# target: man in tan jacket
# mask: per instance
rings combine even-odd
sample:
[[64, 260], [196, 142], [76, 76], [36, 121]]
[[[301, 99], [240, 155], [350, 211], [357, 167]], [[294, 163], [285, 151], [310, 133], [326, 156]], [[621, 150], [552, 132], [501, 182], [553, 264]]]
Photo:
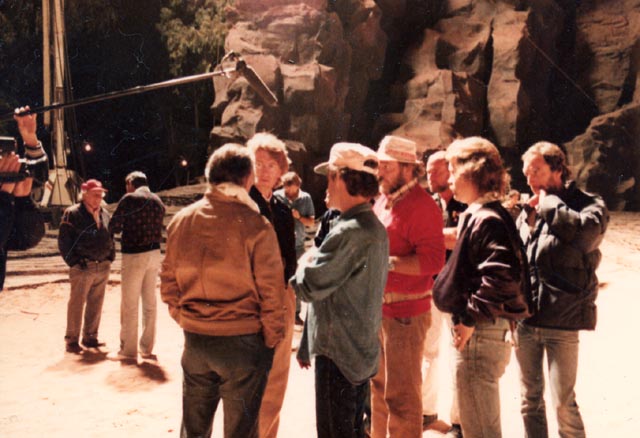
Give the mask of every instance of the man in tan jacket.
[[165, 259], [162, 265], [161, 280], [161, 299], [168, 304], [170, 314], [185, 331], [185, 344], [182, 358], [183, 376], [183, 413], [181, 437], [210, 436], [214, 415], [220, 399], [224, 401], [225, 437], [258, 437], [258, 414], [273, 357], [273, 349], [281, 341], [284, 331], [284, 284], [282, 276], [282, 263], [274, 230], [267, 220], [258, 213], [258, 208], [247, 193], [254, 180], [252, 160], [247, 149], [238, 145], [226, 145], [213, 153], [204, 171], [210, 186], [202, 199], [180, 211], [169, 224]]

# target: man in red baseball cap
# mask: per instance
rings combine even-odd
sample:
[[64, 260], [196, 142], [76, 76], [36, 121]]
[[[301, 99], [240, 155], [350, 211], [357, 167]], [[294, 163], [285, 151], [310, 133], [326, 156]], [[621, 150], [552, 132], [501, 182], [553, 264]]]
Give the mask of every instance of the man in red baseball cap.
[[62, 218], [58, 239], [59, 250], [66, 263], [70, 266], [70, 280], [71, 290], [67, 312], [67, 326], [65, 336], [66, 352], [77, 353], [83, 352], [79, 342], [82, 327], [82, 345], [87, 348], [96, 348], [106, 345], [98, 340], [98, 333], [105, 291], [111, 264], [115, 257], [115, 246], [108, 228], [110, 216], [101, 206], [105, 190], [101, 182], [95, 179], [90, 179], [81, 185], [82, 201], [66, 209]]

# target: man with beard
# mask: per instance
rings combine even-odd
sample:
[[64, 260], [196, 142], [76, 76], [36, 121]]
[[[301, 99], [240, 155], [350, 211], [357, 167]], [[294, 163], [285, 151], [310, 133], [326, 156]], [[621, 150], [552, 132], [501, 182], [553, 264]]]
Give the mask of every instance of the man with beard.
[[441, 212], [435, 202], [416, 182], [423, 170], [416, 156], [416, 144], [412, 141], [396, 136], [387, 136], [381, 141], [378, 153], [380, 165], [378, 174], [381, 194], [374, 207], [374, 211], [387, 230], [390, 245], [389, 271], [384, 294], [382, 327], [379, 333], [381, 348], [379, 371], [372, 381], [372, 438], [418, 438], [422, 436], [421, 367], [425, 337], [430, 324], [431, 289], [434, 277], [444, 265], [445, 253]]

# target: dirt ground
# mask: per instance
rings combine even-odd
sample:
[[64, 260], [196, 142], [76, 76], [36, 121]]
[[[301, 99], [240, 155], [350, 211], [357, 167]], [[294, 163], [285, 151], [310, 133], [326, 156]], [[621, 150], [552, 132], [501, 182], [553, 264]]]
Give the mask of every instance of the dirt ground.
[[[117, 349], [119, 330], [119, 263], [115, 263], [105, 300], [100, 335], [108, 344], [104, 349], [78, 355], [64, 354], [64, 336], [68, 287], [66, 270], [55, 253], [47, 254], [47, 242], [38, 256], [10, 259], [6, 290], [0, 294], [0, 336], [3, 340], [0, 357], [0, 437], [173, 437], [178, 436], [181, 413], [181, 369], [179, 363], [183, 340], [181, 331], [169, 316], [164, 305], [159, 302], [156, 362], [140, 361], [136, 364], [123, 364], [106, 360], [106, 351]], [[602, 248], [604, 257], [599, 272], [601, 287], [598, 329], [593, 332], [582, 332], [577, 395], [589, 437], [640, 436], [640, 381], [635, 372], [640, 355], [635, 334], [640, 332], [640, 319], [636, 311], [640, 303], [638, 288], [640, 281], [640, 214], [616, 214]], [[280, 438], [315, 437], [313, 371], [299, 369], [292, 355], [292, 368], [281, 421]], [[503, 436], [507, 438], [524, 436], [519, 412], [519, 393], [516, 363], [513, 359], [501, 383]], [[441, 380], [440, 414], [446, 421], [450, 402], [448, 350], [444, 347]], [[215, 420], [214, 436], [222, 436], [222, 416], [220, 412]], [[550, 428], [555, 429], [554, 414], [549, 412]], [[425, 437], [442, 436], [435, 432], [426, 432]], [[550, 436], [558, 437], [553, 429]]]

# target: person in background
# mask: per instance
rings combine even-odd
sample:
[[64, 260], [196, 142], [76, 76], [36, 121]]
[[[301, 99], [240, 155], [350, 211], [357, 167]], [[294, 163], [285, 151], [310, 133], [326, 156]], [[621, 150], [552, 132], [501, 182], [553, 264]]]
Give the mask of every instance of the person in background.
[[510, 322], [529, 316], [528, 293], [528, 268], [525, 255], [513, 220], [501, 204], [507, 181], [507, 174], [497, 148], [485, 138], [471, 137], [451, 143], [446, 152], [450, 175], [449, 183], [456, 199], [468, 205], [459, 222], [457, 243], [443, 270], [438, 274], [433, 289], [434, 300], [437, 307], [451, 317], [453, 328], [453, 339], [456, 350], [455, 363], [455, 381], [462, 432], [465, 438], [501, 437], [499, 381], [505, 370], [511, 356]]
[[381, 194], [374, 205], [374, 212], [387, 231], [390, 247], [388, 260], [389, 272], [384, 292], [383, 317], [380, 335], [381, 352], [379, 369], [371, 384], [372, 418], [371, 437], [376, 438], [422, 438], [422, 399], [421, 395], [422, 377], [421, 367], [425, 340], [430, 324], [431, 289], [434, 277], [444, 265], [445, 255], [442, 216], [434, 200], [418, 184], [418, 177], [424, 172], [422, 162], [418, 161], [415, 141], [395, 136], [387, 136], [381, 141], [377, 154], [380, 165], [378, 173]]
[[[45, 234], [44, 220], [31, 198], [33, 178], [28, 176], [21, 181], [3, 181], [0, 175], [0, 291], [3, 290], [6, 272], [7, 250], [25, 250], [36, 246]], [[24, 115], [23, 113], [29, 110], [29, 106], [16, 108], [14, 117], [21, 135], [25, 151], [25, 158], [39, 161], [38, 166], [47, 171], [47, 161], [45, 152], [36, 134], [37, 122], [35, 114]], [[0, 174], [11, 176], [19, 173], [21, 165], [19, 155], [14, 152], [10, 152], [0, 155]]]
[[[426, 336], [424, 348], [422, 395], [423, 423], [423, 430], [435, 430], [448, 433], [449, 438], [462, 438], [462, 434], [455, 390], [450, 411], [451, 426], [438, 419], [437, 409], [438, 393], [439, 387], [438, 382], [439, 366], [441, 361], [440, 354], [440, 340], [443, 324], [450, 330], [450, 325], [443, 319], [442, 314], [435, 306], [431, 306], [431, 324]], [[445, 150], [440, 150], [428, 156], [426, 168], [427, 180], [429, 190], [442, 212], [443, 219], [446, 253], [446, 259], [448, 259], [455, 244], [458, 221], [461, 214], [468, 206], [456, 200], [448, 183], [450, 175]]]
[[[156, 303], [156, 282], [161, 261], [160, 244], [162, 240], [163, 220], [166, 208], [159, 197], [150, 191], [146, 175], [139, 171], [134, 171], [125, 177], [126, 194], [120, 200], [112, 218], [110, 230], [112, 234], [122, 233], [121, 243], [122, 259], [120, 350], [111, 358], [118, 360], [137, 360], [139, 342], [142, 359], [152, 359], [155, 339], [157, 308]], [[138, 317], [140, 300], [142, 304], [142, 335], [138, 341]]]
[[111, 264], [115, 258], [115, 248], [113, 238], [109, 230], [110, 214], [102, 207], [103, 197], [107, 190], [103, 188], [102, 183], [95, 179], [90, 179], [81, 185], [82, 201], [66, 209], [62, 217], [58, 238], [58, 246], [63, 259], [70, 268], [69, 274], [71, 291], [67, 311], [67, 324], [65, 336], [66, 351], [77, 354], [83, 350], [78, 341], [82, 330], [82, 345], [87, 348], [104, 347], [104, 343], [97, 340], [105, 291], [110, 271]]
[[548, 438], [544, 389], [543, 359], [546, 355], [549, 373], [549, 384], [560, 436], [575, 438], [585, 437], [585, 431], [574, 389], [577, 378], [580, 330], [594, 330], [596, 325], [596, 299], [599, 285], [596, 271], [601, 259], [599, 247], [604, 237], [609, 221], [609, 214], [602, 197], [579, 190], [574, 181], [569, 181], [570, 174], [565, 154], [557, 145], [547, 142], [537, 142], [523, 154], [523, 172], [533, 193], [517, 221], [521, 239], [525, 244], [530, 267], [534, 315], [518, 324], [516, 332], [517, 347], [515, 351], [521, 374], [522, 399], [521, 411], [524, 422], [525, 437]]
[[[295, 246], [296, 256], [298, 260], [305, 250], [304, 244], [306, 235], [305, 227], [312, 227], [314, 223], [315, 212], [313, 202], [311, 196], [306, 192], [301, 190], [302, 181], [296, 172], [291, 171], [284, 174], [281, 178], [283, 188], [275, 191], [274, 194], [277, 198], [290, 208], [295, 221]], [[300, 315], [301, 305], [300, 300], [296, 298], [295, 325], [304, 325]]]
[[342, 212], [333, 222], [330, 230], [319, 247], [312, 248], [303, 255], [291, 283], [297, 295], [304, 301], [310, 303], [305, 324], [305, 331], [308, 335], [308, 344], [300, 346], [300, 352], [309, 352], [309, 356], [298, 356], [301, 367], [306, 368], [311, 365], [310, 356], [315, 356], [316, 424], [318, 438], [364, 438], [364, 406], [369, 380], [377, 371], [380, 346], [377, 338], [381, 317], [382, 295], [387, 273], [388, 241], [384, 228], [372, 211], [370, 201], [378, 193], [377, 170], [378, 164], [375, 152], [363, 145], [351, 143], [337, 143], [331, 148], [329, 161], [316, 166], [315, 171], [328, 179], [327, 200], [328, 206]]
[[215, 413], [221, 398], [224, 406], [224, 437], [258, 438], [258, 415], [275, 348], [284, 338], [284, 306], [282, 264], [275, 231], [246, 192], [254, 182], [252, 156], [242, 145], [227, 144], [215, 151], [209, 159], [205, 169], [205, 176], [209, 185], [202, 199], [181, 210], [171, 221], [167, 229], [166, 255], [161, 269], [161, 298], [168, 306], [170, 314], [184, 331], [185, 341], [182, 358], [183, 378], [183, 411], [181, 438], [210, 437]]
[[262, 403], [259, 422], [260, 438], [277, 438], [281, 410], [288, 382], [294, 326], [295, 308], [295, 294], [287, 284], [288, 280], [295, 272], [297, 261], [295, 247], [295, 222], [290, 208], [273, 195], [273, 191], [280, 183], [281, 177], [288, 169], [289, 161], [285, 143], [273, 135], [268, 133], [257, 133], [246, 143], [254, 159], [255, 171], [255, 182], [248, 193], [258, 206], [261, 214], [269, 220], [275, 229], [279, 244], [279, 250], [284, 268], [282, 273], [286, 289], [281, 290], [286, 308], [284, 338], [275, 351], [273, 362]]
[[513, 189], [509, 191], [505, 201], [503, 205], [505, 208], [511, 215], [515, 222], [523, 209], [520, 204], [520, 191]]

